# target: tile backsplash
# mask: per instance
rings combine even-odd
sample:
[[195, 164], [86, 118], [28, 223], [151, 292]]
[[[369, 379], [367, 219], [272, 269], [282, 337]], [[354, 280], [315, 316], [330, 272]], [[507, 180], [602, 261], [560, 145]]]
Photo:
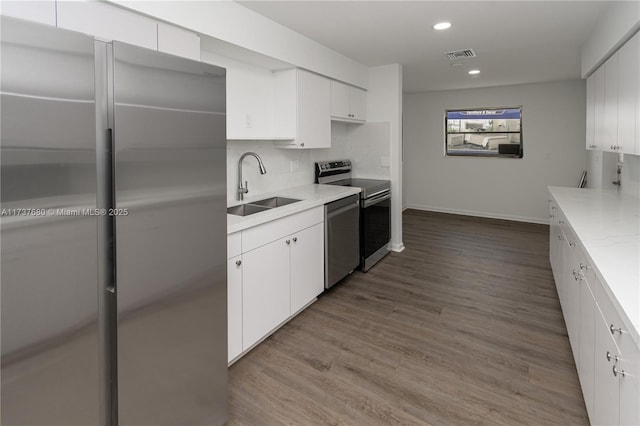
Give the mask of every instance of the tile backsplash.
[[388, 123], [369, 123], [362, 125], [350, 125], [339, 122], [332, 122], [332, 147], [328, 149], [301, 150], [276, 148], [272, 141], [250, 141], [228, 140], [227, 145], [227, 201], [229, 205], [239, 203], [236, 199], [238, 180], [238, 160], [242, 154], [249, 151], [254, 152], [262, 158], [267, 174], [260, 175], [256, 159], [252, 157], [246, 157], [243, 161], [243, 180], [248, 181], [249, 196], [311, 183], [315, 181], [314, 162], [338, 159], [353, 159], [354, 176], [383, 179], [389, 179], [389, 167], [385, 163], [390, 151]]

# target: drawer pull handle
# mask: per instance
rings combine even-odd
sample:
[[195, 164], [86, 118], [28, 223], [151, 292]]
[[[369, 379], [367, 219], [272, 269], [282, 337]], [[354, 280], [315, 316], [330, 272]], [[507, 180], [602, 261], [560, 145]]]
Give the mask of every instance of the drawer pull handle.
[[590, 266], [586, 265], [587, 264], [580, 263], [580, 269], [582, 270], [586, 270], [590, 269]]
[[574, 277], [574, 278], [577, 282], [579, 278], [579, 273], [574, 269], [572, 270]]
[[238, 260], [234, 263], [238, 266], [240, 266], [242, 263], [242, 261], [240, 260]]
[[628, 374], [623, 370], [619, 370], [615, 364], [612, 368], [613, 375], [616, 376], [621, 375], [619, 376], [624, 377]]
[[615, 328], [613, 324], [611, 324], [609, 328], [612, 335], [616, 333], [623, 334], [625, 331], [621, 328]]
[[298, 238], [297, 240], [297, 237], [293, 237], [292, 241], [293, 239], [293, 242], [297, 242]]
[[612, 355], [608, 350], [606, 353], [607, 362], [608, 361], [610, 362], [612, 359], [616, 361], [616, 363], [619, 359], [619, 357], [615, 355]]
[[289, 240], [287, 240], [285, 241], [287, 245], [290, 245], [291, 241]]
[[569, 246], [573, 248], [574, 247], [576, 246], [575, 242], [570, 241], [569, 244]]
[[563, 220], [559, 220], [559, 224], [564, 224], [565, 222]]

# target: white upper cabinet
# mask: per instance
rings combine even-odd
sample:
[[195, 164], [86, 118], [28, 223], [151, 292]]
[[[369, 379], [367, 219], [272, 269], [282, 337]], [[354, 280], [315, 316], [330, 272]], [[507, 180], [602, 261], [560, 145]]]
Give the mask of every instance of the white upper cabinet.
[[591, 149], [640, 155], [640, 33], [637, 33], [587, 79], [586, 148]]
[[120, 8], [101, 2], [71, 1], [57, 1], [57, 23], [59, 27], [86, 33], [106, 41], [116, 40], [155, 50], [158, 48], [158, 30], [156, 22], [148, 18], [132, 13]]
[[0, 12], [4, 15], [55, 26], [56, 24], [56, 2], [51, 0], [37, 1], [27, 1], [23, 0], [15, 1], [9, 1], [3, 0], [1, 6]]
[[587, 78], [586, 85], [586, 149], [592, 149], [596, 148], [594, 137], [595, 135], [595, 74], [593, 74]]
[[280, 148], [306, 149], [315, 148], [331, 148], [330, 97], [330, 84], [328, 78], [300, 69], [277, 72], [276, 81], [276, 126], [279, 134], [294, 134], [294, 139], [290, 141], [276, 141], [276, 146]]
[[640, 117], [640, 33], [636, 33], [636, 35], [620, 48], [617, 55], [618, 63], [618, 99], [617, 140], [622, 152], [640, 155]]
[[163, 23], [158, 23], [157, 35], [158, 39], [158, 51], [198, 61], [200, 61], [200, 38], [197, 34], [175, 26]]
[[596, 70], [592, 76], [594, 81], [594, 129], [594, 148], [600, 150], [604, 150], [605, 128], [604, 124], [605, 106], [605, 71], [604, 66], [602, 66]]
[[618, 53], [616, 53], [604, 64], [605, 72], [605, 91], [604, 114], [604, 149], [610, 151], [614, 151], [618, 150], [618, 137], [617, 139], [618, 124]]
[[337, 81], [332, 80], [330, 85], [331, 91], [331, 119], [335, 121], [362, 122], [366, 121], [366, 91]]

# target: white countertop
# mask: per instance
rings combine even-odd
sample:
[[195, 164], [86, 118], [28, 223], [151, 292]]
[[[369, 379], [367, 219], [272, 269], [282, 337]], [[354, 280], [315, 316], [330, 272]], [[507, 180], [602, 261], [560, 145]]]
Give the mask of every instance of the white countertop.
[[640, 346], [640, 198], [622, 194], [615, 190], [607, 190], [549, 187], [551, 194], [566, 217], [568, 222], [580, 241], [594, 268], [597, 276], [631, 334], [635, 342]]
[[285, 206], [284, 206], [257, 213], [245, 217], [227, 214], [227, 233], [229, 234], [268, 222], [315, 207], [361, 192], [361, 188], [331, 185], [309, 184], [301, 186], [285, 189], [269, 193], [264, 193], [245, 197], [244, 201], [230, 204], [229, 207], [276, 196], [302, 200]]

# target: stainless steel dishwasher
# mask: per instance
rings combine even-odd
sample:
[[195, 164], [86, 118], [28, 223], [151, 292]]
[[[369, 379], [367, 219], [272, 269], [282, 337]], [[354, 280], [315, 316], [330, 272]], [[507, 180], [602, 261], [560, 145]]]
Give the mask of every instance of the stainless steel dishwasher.
[[325, 205], [325, 287], [327, 290], [358, 267], [360, 262], [359, 232], [360, 226], [360, 214], [359, 197], [358, 194], [343, 198]]

